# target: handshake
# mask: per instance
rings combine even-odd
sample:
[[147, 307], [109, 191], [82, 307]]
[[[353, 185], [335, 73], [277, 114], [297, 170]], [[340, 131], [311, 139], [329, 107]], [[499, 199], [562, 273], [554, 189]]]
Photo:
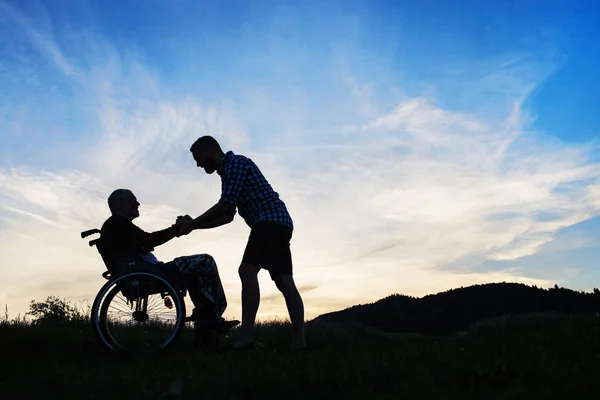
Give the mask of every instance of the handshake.
[[181, 236], [189, 234], [193, 229], [193, 218], [186, 214], [185, 216], [178, 216], [176, 220], [175, 224], [172, 225], [172, 227], [177, 227], [179, 231], [177, 235], [178, 237]]

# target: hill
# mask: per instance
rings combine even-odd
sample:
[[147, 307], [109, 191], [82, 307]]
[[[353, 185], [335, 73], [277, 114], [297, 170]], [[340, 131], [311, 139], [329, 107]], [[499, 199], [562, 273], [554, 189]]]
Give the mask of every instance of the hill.
[[574, 314], [583, 313], [595, 313], [600, 311], [600, 292], [595, 288], [593, 293], [578, 292], [570, 289], [556, 287], [549, 289], [545, 289], [517, 283], [492, 283], [458, 288], [419, 298], [397, 294], [392, 295], [373, 303], [353, 306], [343, 310], [318, 316], [314, 321], [321, 321], [349, 323], [358, 323], [389, 332], [419, 333], [429, 335], [443, 335], [467, 330], [469, 326], [480, 321], [505, 315], [554, 312]]

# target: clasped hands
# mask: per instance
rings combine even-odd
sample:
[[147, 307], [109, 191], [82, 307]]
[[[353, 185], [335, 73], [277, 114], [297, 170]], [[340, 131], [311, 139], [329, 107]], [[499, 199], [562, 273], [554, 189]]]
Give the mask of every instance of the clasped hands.
[[193, 219], [192, 217], [186, 214], [185, 216], [178, 216], [175, 223], [171, 226], [176, 227], [180, 230], [179, 231], [178, 236], [181, 236], [189, 234], [193, 229], [193, 222], [192, 224]]

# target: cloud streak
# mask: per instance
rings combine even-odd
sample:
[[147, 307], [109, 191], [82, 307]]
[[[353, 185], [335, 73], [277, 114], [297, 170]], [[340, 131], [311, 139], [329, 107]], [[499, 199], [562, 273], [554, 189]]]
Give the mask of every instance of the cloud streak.
[[19, 11], [4, 1], [0, 1], [0, 15], [4, 15], [7, 19], [15, 24], [27, 37], [29, 41], [36, 49], [44, 57], [56, 68], [62, 73], [68, 77], [74, 79], [78, 77], [77, 71], [67, 59], [62, 52], [52, 36], [45, 32], [41, 32], [34, 28], [28, 18]]

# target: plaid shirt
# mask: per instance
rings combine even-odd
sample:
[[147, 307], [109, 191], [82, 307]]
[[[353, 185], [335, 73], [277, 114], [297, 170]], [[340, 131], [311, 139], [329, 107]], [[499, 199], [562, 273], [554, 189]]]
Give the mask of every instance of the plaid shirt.
[[223, 157], [222, 162], [216, 172], [221, 176], [222, 186], [222, 192], [220, 200], [236, 208], [249, 227], [253, 228], [258, 221], [269, 221], [282, 224], [293, 229], [293, 222], [284, 203], [270, 185], [254, 162], [250, 159], [241, 155], [235, 155], [232, 151], [228, 151]]

